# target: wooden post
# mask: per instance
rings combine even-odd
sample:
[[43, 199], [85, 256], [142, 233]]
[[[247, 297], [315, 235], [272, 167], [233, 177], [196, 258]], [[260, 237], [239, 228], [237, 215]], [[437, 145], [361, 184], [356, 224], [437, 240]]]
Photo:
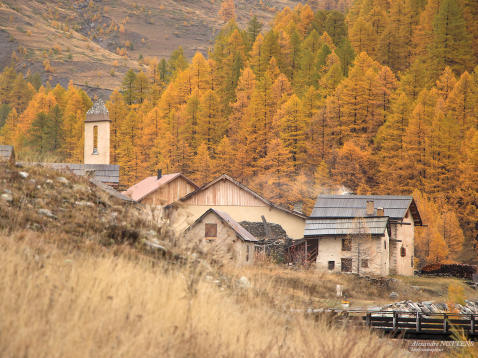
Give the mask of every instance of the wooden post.
[[445, 312], [444, 316], [443, 331], [445, 333], [449, 332], [448, 331], [448, 326], [447, 315]]
[[419, 312], [416, 312], [416, 330], [419, 334], [421, 331], [421, 316]]
[[366, 325], [367, 327], [371, 327], [371, 313], [369, 312], [367, 312], [366, 317]]
[[396, 330], [397, 328], [397, 323], [398, 315], [397, 311], [393, 311], [393, 330]]
[[474, 334], [475, 332], [475, 318], [474, 314], [471, 314], [471, 322], [470, 326], [471, 330], [471, 334]]

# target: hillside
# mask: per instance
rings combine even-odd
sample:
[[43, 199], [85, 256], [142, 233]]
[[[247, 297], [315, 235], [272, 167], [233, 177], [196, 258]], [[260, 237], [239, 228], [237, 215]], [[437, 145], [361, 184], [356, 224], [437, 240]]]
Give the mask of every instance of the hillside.
[[[41, 73], [44, 81], [48, 80], [53, 84], [60, 82], [65, 87], [71, 80], [75, 84], [98, 94], [105, 93], [120, 87], [122, 77], [129, 68], [139, 70], [142, 66], [138, 60], [140, 56], [147, 57], [168, 58], [173, 50], [179, 46], [183, 47], [187, 57], [192, 57], [197, 50], [205, 54], [212, 47], [215, 36], [224, 23], [219, 15], [221, 1], [202, 0], [198, 1], [178, 1], [166, 0], [154, 1], [110, 0], [80, 1], [50, 0], [46, 1], [2, 0], [0, 6], [0, 69], [10, 63], [12, 52], [18, 61], [17, 66], [18, 70]], [[255, 14], [262, 23], [269, 24], [276, 12], [288, 6], [293, 7], [300, 1], [294, 0], [236, 0], [236, 12], [238, 24], [244, 25], [250, 20], [251, 14]], [[321, 4], [326, 7], [337, 6], [331, 1], [325, 2], [317, 1], [316, 7]], [[45, 60], [49, 61], [48, 69], [44, 64]], [[104, 92], [97, 88], [109, 90]]]

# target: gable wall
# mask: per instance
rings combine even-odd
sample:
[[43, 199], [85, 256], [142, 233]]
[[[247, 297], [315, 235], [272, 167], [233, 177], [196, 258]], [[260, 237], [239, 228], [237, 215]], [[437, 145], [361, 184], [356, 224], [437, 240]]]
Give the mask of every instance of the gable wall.
[[[414, 267], [411, 265], [414, 258], [414, 236], [415, 228], [413, 218], [409, 209], [403, 220], [403, 224], [396, 224], [392, 223], [391, 227], [392, 235], [392, 239], [401, 240], [400, 242], [392, 242], [390, 253], [391, 267], [391, 273], [400, 275], [411, 276], [414, 274]], [[401, 249], [402, 245], [406, 251], [405, 257], [401, 257]]]
[[246, 206], [266, 206], [266, 204], [238, 186], [227, 180], [221, 180], [205, 190], [201, 191], [184, 202], [187, 205], [206, 205], [213, 206], [217, 205]]
[[[221, 220], [218, 216], [213, 213], [208, 213], [201, 221], [197, 223], [186, 233], [186, 238], [191, 241], [191, 245], [198, 245], [200, 250], [206, 253], [209, 252], [218, 258], [224, 261], [233, 261], [239, 265], [249, 265], [254, 263], [255, 253], [255, 245], [251, 242], [246, 242], [237, 237], [236, 232]], [[205, 235], [205, 223], [213, 224], [217, 224], [217, 239], [206, 240]]]
[[168, 205], [176, 201], [195, 190], [195, 188], [182, 177], [177, 177], [177, 178], [166, 184], [154, 192], [150, 194], [140, 201], [141, 203], [151, 205]]

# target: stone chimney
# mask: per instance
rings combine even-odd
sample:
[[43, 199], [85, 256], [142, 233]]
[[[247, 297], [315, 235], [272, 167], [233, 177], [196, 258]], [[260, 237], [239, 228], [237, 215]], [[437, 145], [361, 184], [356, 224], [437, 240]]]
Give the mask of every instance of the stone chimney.
[[298, 212], [299, 213], [303, 213], [303, 202], [299, 201], [294, 204], [294, 211]]
[[157, 180], [161, 179], [162, 177], [162, 169], [158, 169], [157, 172]]
[[378, 207], [377, 210], [376, 216], [381, 217], [385, 216], [384, 213], [384, 209], [382, 207]]
[[369, 216], [373, 216], [375, 211], [374, 205], [374, 201], [372, 200], [368, 200], [366, 204], [366, 215]]
[[86, 115], [84, 138], [84, 164], [110, 164], [110, 127], [111, 123], [108, 111], [103, 101], [100, 98], [88, 111]]

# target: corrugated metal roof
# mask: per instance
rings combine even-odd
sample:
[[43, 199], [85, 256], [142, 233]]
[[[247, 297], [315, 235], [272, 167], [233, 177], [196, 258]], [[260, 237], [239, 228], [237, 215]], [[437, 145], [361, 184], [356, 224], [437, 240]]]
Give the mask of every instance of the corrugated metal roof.
[[375, 215], [377, 208], [384, 208], [384, 216], [388, 216], [392, 219], [399, 220], [403, 219], [408, 209], [412, 206], [412, 211], [416, 225], [421, 225], [421, 220], [412, 196], [381, 196], [375, 195], [367, 196], [345, 195], [320, 195], [317, 199], [311, 217], [318, 218], [335, 218], [346, 217], [350, 218], [366, 216], [366, 207], [367, 201], [374, 201]]
[[7, 145], [0, 145], [0, 160], [8, 161], [11, 160], [14, 150], [13, 146]]
[[157, 176], [148, 177], [136, 184], [132, 186], [122, 193], [130, 197], [135, 201], [139, 201], [143, 199], [148, 195], [159, 189], [162, 186], [170, 182], [179, 177], [183, 178], [193, 186], [197, 189], [199, 187], [191, 181], [186, 177], [180, 173], [174, 173], [162, 175], [160, 179], [157, 179]]
[[333, 235], [357, 235], [361, 234], [378, 235], [384, 235], [387, 229], [389, 218], [387, 217], [366, 217], [364, 218], [353, 218], [309, 219], [306, 221], [304, 233], [304, 237], [328, 236]]

